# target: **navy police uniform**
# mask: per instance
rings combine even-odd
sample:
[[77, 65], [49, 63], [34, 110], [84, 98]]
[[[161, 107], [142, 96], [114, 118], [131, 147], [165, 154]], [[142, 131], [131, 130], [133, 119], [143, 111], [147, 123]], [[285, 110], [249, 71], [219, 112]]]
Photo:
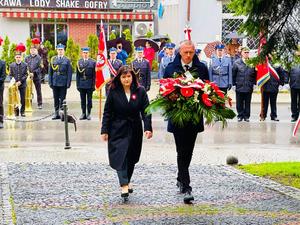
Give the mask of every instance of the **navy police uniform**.
[[3, 119], [4, 115], [3, 100], [4, 87], [4, 83], [6, 76], [6, 65], [5, 61], [0, 60], [0, 129], [3, 128]]
[[41, 82], [41, 71], [43, 66], [42, 65], [42, 60], [40, 56], [38, 55], [28, 55], [25, 59], [26, 64], [27, 62], [29, 72], [33, 74], [33, 83], [34, 83], [37, 95], [37, 99], [38, 107], [41, 107], [42, 105], [42, 101]]
[[296, 65], [294, 65], [291, 69], [288, 76], [289, 80], [290, 90], [291, 98], [291, 102], [292, 122], [294, 122], [298, 120], [300, 109], [300, 64]]
[[[160, 62], [159, 66], [158, 77], [159, 79], [163, 78], [163, 77], [165, 70], [169, 63], [173, 62], [175, 57], [175, 54], [171, 56], [167, 55], [163, 55]], [[164, 46], [169, 49], [173, 49], [175, 48], [175, 44], [173, 43], [168, 43]]]
[[[80, 93], [81, 103], [82, 115], [79, 119], [86, 119], [90, 120], [91, 118], [90, 113], [91, 115], [92, 103], [92, 96], [93, 92], [95, 89], [95, 73], [96, 61], [90, 58], [86, 59], [81, 58], [77, 63], [76, 78], [77, 89]], [[82, 51], [89, 51], [89, 48], [82, 48]]]
[[[132, 63], [132, 68], [134, 72], [138, 77], [139, 82], [141, 86], [142, 86], [148, 91], [150, 90], [151, 82], [151, 71], [149, 61], [143, 58], [136, 58]], [[139, 52], [143, 51], [143, 47], [138, 47], [137, 46], [136, 51]]]
[[[66, 98], [67, 90], [71, 85], [72, 73], [72, 69], [71, 64], [69, 59], [64, 56], [60, 57], [58, 56], [54, 56], [51, 60], [49, 68], [49, 86], [52, 88], [53, 92], [54, 102], [55, 114], [53, 118], [51, 119], [58, 119], [60, 118], [58, 110], [62, 108], [62, 104], [64, 99]], [[57, 47], [57, 49], [64, 49], [64, 45], [60, 44]]]

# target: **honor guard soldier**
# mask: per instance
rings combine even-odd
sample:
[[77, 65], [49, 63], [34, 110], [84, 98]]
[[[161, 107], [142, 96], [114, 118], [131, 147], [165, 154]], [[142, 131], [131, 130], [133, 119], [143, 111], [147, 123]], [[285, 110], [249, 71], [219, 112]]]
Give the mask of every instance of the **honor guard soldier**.
[[[4, 127], [3, 124], [4, 111], [3, 106], [3, 99], [4, 87], [4, 83], [6, 76], [6, 65], [5, 61], [0, 60], [0, 129]], [[0, 47], [1, 45], [3, 40], [0, 36]]]
[[89, 57], [89, 50], [91, 50], [87, 47], [83, 47], [85, 48], [82, 48], [82, 58], [77, 62], [76, 79], [77, 89], [80, 93], [81, 103], [82, 114], [79, 119], [82, 120], [91, 120], [92, 98], [93, 91], [95, 90], [95, 73], [96, 61], [90, 58]]
[[165, 68], [167, 67], [169, 63], [173, 62], [175, 57], [175, 46], [177, 46], [173, 43], [167, 43], [165, 46], [165, 54], [161, 59], [161, 63], [160, 61], [159, 68], [158, 77], [159, 79], [163, 78], [164, 72], [165, 72]]
[[[20, 93], [21, 107], [20, 113], [22, 117], [25, 117], [25, 103], [26, 85], [26, 81], [28, 73], [28, 68], [26, 63], [22, 61], [22, 54], [25, 50], [25, 46], [24, 45], [20, 43], [16, 48], [15, 60], [16, 61], [10, 64], [9, 76], [14, 78], [18, 87], [19, 93]], [[19, 110], [18, 108], [15, 112], [15, 116], [19, 116]]]
[[38, 55], [38, 51], [36, 47], [33, 44], [30, 49], [30, 55], [29, 55], [25, 58], [25, 62], [27, 63], [29, 74], [33, 80], [33, 82], [35, 86], [37, 97], [37, 99], [38, 109], [42, 109], [42, 101], [41, 82], [41, 71], [43, 66], [41, 57]]
[[232, 67], [231, 58], [226, 56], [225, 55], [224, 50], [225, 46], [223, 44], [219, 44], [215, 46], [216, 54], [212, 56], [209, 68], [209, 77], [210, 81], [216, 83], [222, 91], [226, 94], [228, 90], [230, 90], [232, 86]]
[[140, 46], [136, 48], [136, 58], [132, 63], [132, 68], [134, 72], [138, 77], [140, 85], [141, 85], [148, 91], [150, 90], [151, 82], [151, 71], [149, 61], [143, 58], [143, 52], [144, 48]]
[[53, 91], [54, 103], [55, 113], [52, 119], [54, 120], [56, 119], [60, 119], [59, 113], [59, 109], [62, 109], [62, 104], [64, 99], [66, 98], [67, 90], [71, 85], [72, 73], [72, 69], [70, 61], [67, 57], [64, 56], [65, 51], [64, 50], [65, 46], [62, 44], [58, 44], [56, 48], [57, 50], [58, 55], [53, 57], [50, 62], [49, 71], [49, 85], [50, 87]]
[[[117, 49], [113, 47], [109, 49], [109, 60], [114, 70], [115, 74], [110, 70], [110, 75], [111, 79], [116, 76], [119, 69], [123, 64], [121, 60], [117, 59]], [[105, 87], [106, 91], [106, 96], [107, 96], [110, 84], [110, 82], [108, 82]]]

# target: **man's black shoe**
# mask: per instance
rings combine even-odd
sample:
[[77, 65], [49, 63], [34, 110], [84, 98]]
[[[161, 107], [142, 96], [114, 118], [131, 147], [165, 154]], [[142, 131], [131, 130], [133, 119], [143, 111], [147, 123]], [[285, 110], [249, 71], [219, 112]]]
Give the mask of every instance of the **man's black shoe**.
[[242, 122], [243, 118], [238, 118], [238, 122]]
[[82, 114], [79, 119], [79, 120], [83, 120], [87, 119], [86, 114]]
[[179, 192], [182, 193], [183, 193], [183, 184], [179, 181], [177, 181], [176, 185], [179, 189]]
[[291, 122], [296, 122], [298, 120], [296, 118], [292, 118]]
[[272, 121], [274, 121], [278, 122], [279, 120], [276, 116], [275, 118], [271, 118]]
[[86, 118], [87, 120], [91, 120], [91, 115], [89, 114], [87, 114]]
[[184, 193], [184, 199], [183, 199], [185, 204], [192, 204], [192, 201], [194, 201], [194, 198], [192, 194], [191, 195], [191, 191], [188, 191]]
[[251, 121], [247, 118], [244, 118], [245, 123], [246, 122], [250, 122]]
[[21, 113], [21, 117], [26, 117], [25, 113]]
[[55, 114], [52, 118], [52, 120], [55, 120], [60, 119], [60, 116], [57, 114]]
[[3, 122], [0, 122], [0, 129], [4, 128]]

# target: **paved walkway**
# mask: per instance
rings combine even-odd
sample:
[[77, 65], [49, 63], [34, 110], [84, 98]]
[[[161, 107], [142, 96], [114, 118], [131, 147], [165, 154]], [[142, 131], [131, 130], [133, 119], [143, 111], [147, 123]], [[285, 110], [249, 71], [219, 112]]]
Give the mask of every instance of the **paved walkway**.
[[[148, 165], [142, 164], [137, 166], [133, 179], [134, 185], [134, 193], [130, 195], [128, 203], [123, 203], [120, 197], [116, 174], [105, 164], [80, 164], [76, 163], [56, 164], [15, 164], [1, 165], [0, 177], [2, 186], [2, 192], [8, 192], [1, 201], [5, 212], [2, 216], [5, 224], [10, 224], [5, 221], [13, 221], [21, 225], [27, 224], [50, 225], [70, 224], [74, 225], [109, 224], [237, 224], [243, 225], [248, 224], [300, 224], [300, 191], [278, 185], [263, 179], [247, 175], [227, 166], [209, 166], [193, 165], [191, 169], [192, 183], [196, 200], [194, 205], [189, 206], [182, 204], [182, 197], [178, 192], [175, 186], [176, 167], [172, 165]], [[7, 190], [5, 183], [9, 183], [10, 190]]]

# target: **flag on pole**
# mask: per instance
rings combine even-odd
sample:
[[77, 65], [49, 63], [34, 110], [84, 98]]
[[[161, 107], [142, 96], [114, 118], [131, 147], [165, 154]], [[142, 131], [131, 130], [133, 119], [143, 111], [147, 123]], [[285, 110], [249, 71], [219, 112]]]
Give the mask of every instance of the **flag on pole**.
[[164, 10], [165, 10], [164, 7], [164, 0], [161, 0], [158, 7], [158, 15], [159, 19], [162, 19], [163, 18]]
[[269, 71], [272, 76], [278, 81], [280, 81], [280, 78], [278, 73], [277, 72], [270, 63], [268, 63]]
[[104, 84], [110, 80], [110, 74], [107, 57], [106, 41], [105, 36], [104, 27], [102, 22], [101, 20], [100, 27], [100, 33], [99, 37], [98, 50], [96, 66], [96, 81], [95, 83], [96, 89], [100, 89]]
[[[270, 76], [268, 59], [266, 56], [265, 62], [262, 63], [256, 66], [257, 74], [256, 80], [257, 82], [258, 87], [261, 88], [270, 78]], [[261, 50], [264, 44], [265, 45], [266, 43], [266, 39], [263, 34], [264, 33], [260, 33], [260, 40], [258, 50], [258, 55], [260, 55]]]
[[184, 30], [185, 36], [185, 40], [191, 40], [191, 32], [192, 30], [189, 25], [186, 25], [185, 29]]

